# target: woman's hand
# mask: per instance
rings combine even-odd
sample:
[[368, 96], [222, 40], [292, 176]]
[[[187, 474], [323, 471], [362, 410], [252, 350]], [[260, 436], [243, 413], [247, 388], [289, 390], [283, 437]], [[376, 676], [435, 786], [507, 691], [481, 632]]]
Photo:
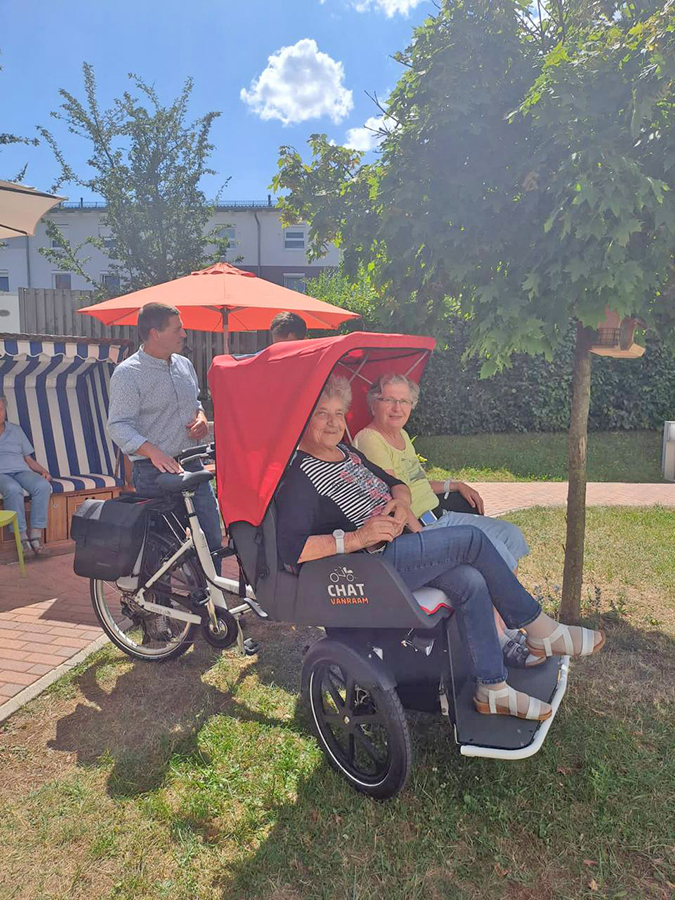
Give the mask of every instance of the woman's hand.
[[380, 515], [385, 516], [391, 516], [400, 528], [399, 535], [407, 523], [411, 512], [409, 503], [403, 498], [397, 497], [389, 501], [384, 508]]
[[391, 542], [401, 533], [403, 525], [399, 525], [392, 516], [377, 515], [370, 518], [364, 525], [357, 529], [355, 533], [358, 537], [359, 542], [362, 548], [367, 548], [378, 544], [382, 542]]
[[484, 503], [479, 493], [467, 484], [462, 482], [454, 482], [450, 489], [458, 491], [463, 498], [474, 508], [475, 508], [480, 515], [484, 515]]
[[410, 532], [416, 533], [422, 531], [423, 527], [418, 518], [414, 514], [410, 509], [408, 518], [405, 524]]

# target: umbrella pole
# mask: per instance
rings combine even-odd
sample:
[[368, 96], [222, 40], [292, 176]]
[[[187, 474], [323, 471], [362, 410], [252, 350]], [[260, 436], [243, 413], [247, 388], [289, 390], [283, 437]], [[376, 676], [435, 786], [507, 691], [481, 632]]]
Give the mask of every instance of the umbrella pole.
[[229, 354], [229, 343], [228, 320], [228, 316], [229, 314], [227, 309], [223, 308], [221, 311], [223, 331], [223, 354]]

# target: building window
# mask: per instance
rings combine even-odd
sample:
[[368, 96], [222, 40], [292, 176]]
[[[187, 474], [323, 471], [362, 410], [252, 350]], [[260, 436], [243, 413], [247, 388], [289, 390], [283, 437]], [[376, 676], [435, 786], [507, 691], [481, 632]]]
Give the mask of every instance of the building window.
[[99, 226], [98, 230], [98, 234], [99, 238], [103, 241], [105, 249], [109, 252], [114, 244], [110, 229], [104, 226]]
[[102, 285], [109, 294], [118, 294], [120, 290], [120, 279], [119, 275], [112, 273], [102, 273], [100, 279]]
[[9, 274], [7, 270], [0, 270], [0, 292], [9, 292]]
[[69, 290], [71, 289], [71, 274], [59, 272], [60, 273], [53, 273], [52, 278], [53, 287], [56, 289]]
[[302, 273], [285, 273], [283, 277], [284, 283], [284, 287], [303, 293], [307, 292], [306, 291], [305, 275]]
[[230, 247], [236, 244], [236, 226], [224, 226], [217, 229], [218, 236], [222, 238], [227, 238]]
[[[66, 241], [68, 241], [68, 225], [64, 224], [54, 223], [61, 233]], [[58, 249], [60, 245], [58, 241], [52, 238], [51, 243], [52, 248]]]
[[286, 229], [284, 233], [284, 248], [288, 250], [305, 250], [305, 231], [302, 229], [293, 228], [295, 229]]

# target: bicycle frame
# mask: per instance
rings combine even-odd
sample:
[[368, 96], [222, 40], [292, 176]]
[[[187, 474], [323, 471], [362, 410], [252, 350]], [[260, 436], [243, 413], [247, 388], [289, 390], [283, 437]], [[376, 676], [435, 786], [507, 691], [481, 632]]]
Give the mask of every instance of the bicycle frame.
[[240, 651], [244, 654], [243, 636], [239, 618], [253, 608], [260, 617], [266, 618], [266, 614], [248, 602], [229, 608], [224, 594], [231, 591], [232, 582], [217, 575], [212, 557], [203, 531], [199, 523], [193, 500], [193, 492], [181, 492], [188, 519], [188, 527], [185, 539], [177, 549], [133, 594], [133, 601], [144, 610], [171, 618], [195, 624], [202, 624], [202, 615], [160, 605], [146, 598], [145, 593], [187, 553], [194, 549], [207, 582], [208, 597], [204, 607], [216, 634], [220, 628], [215, 611], [217, 607], [228, 611], [237, 619], [238, 631], [237, 641]]

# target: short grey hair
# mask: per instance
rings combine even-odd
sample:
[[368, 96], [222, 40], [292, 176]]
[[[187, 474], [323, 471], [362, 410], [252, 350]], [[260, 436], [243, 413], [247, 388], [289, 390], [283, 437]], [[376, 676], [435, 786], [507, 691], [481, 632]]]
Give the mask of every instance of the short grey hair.
[[0, 402], [4, 407], [6, 414], [8, 410], [8, 401], [6, 396], [4, 395], [0, 395]]
[[366, 397], [369, 410], [372, 416], [374, 413], [374, 408], [375, 400], [380, 398], [385, 387], [389, 384], [403, 384], [407, 386], [411, 394], [412, 408], [414, 409], [419, 401], [420, 391], [419, 385], [404, 375], [392, 373], [388, 373], [383, 375], [373, 383], [368, 392]]
[[329, 379], [324, 388], [319, 399], [319, 404], [322, 399], [328, 400], [337, 397], [343, 401], [345, 412], [347, 412], [351, 404], [352, 398], [352, 390], [349, 382], [346, 377], [333, 375]]

